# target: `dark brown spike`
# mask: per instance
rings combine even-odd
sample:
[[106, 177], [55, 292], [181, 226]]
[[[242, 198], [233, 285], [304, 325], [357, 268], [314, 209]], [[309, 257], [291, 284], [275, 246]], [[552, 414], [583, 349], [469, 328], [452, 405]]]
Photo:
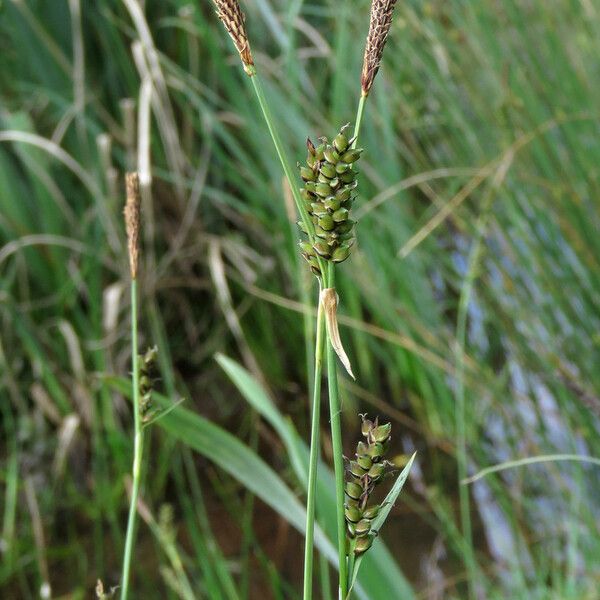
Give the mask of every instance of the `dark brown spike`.
[[125, 178], [126, 186], [126, 204], [124, 209], [124, 213], [128, 246], [128, 250], [131, 278], [136, 280], [138, 271], [139, 253], [140, 213], [141, 198], [139, 188], [139, 177], [137, 172], [131, 172], [126, 174]]
[[361, 79], [362, 96], [368, 96], [378, 71], [389, 31], [391, 26], [395, 5], [397, 0], [372, 0], [369, 31], [366, 42]]
[[244, 69], [248, 75], [252, 76], [255, 72], [253, 59], [245, 26], [245, 17], [237, 0], [214, 0], [217, 10], [217, 15], [224, 25], [232, 40], [237, 50], [244, 65]]

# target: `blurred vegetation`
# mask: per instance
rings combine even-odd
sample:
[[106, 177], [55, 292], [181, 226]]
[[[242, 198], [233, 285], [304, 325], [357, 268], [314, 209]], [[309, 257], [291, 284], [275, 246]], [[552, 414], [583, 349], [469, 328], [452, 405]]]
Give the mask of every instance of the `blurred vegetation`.
[[[1, 545], [0, 586], [3, 598], [36, 598], [48, 583], [55, 598], [91, 598], [98, 578], [106, 590], [118, 582], [127, 508], [126, 484], [132, 455], [132, 419], [123, 385], [129, 369], [127, 267], [122, 224], [123, 173], [148, 156], [152, 185], [146, 189], [141, 348], [158, 345], [164, 402], [186, 399], [151, 431], [132, 589], [143, 598], [256, 598], [298, 598], [300, 589], [303, 480], [304, 440], [308, 439], [307, 354], [311, 339], [301, 316], [316, 292], [298, 255], [278, 163], [246, 78], [209, 2], [147, 1], [142, 12], [137, 1], [5, 0], [0, 4], [0, 264]], [[592, 1], [399, 2], [384, 62], [363, 126], [357, 252], [338, 270], [342, 333], [359, 382], [342, 381], [345, 451], [356, 441], [361, 410], [391, 418], [395, 433], [392, 449], [399, 463], [416, 448], [419, 454], [401, 503], [392, 511], [381, 542], [363, 564], [361, 598], [467, 598], [467, 571], [478, 598], [592, 599], [600, 586], [600, 480], [596, 466], [573, 462], [545, 463], [492, 475], [468, 487], [474, 546], [461, 534], [456, 447], [464, 433], [467, 473], [507, 460], [562, 452], [600, 457], [600, 216], [600, 113], [600, 8]], [[329, 135], [354, 115], [369, 3], [245, 1], [248, 31], [285, 144], [302, 161], [305, 136]], [[331, 475], [322, 470], [319, 512], [326, 532], [333, 526]]]

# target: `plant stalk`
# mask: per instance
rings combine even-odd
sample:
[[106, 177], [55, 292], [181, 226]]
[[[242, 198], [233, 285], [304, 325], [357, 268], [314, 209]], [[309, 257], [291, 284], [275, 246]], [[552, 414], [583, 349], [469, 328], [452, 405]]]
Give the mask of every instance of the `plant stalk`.
[[310, 600], [312, 596], [314, 545], [314, 531], [317, 475], [319, 452], [321, 378], [323, 351], [325, 338], [324, 334], [325, 324], [323, 309], [319, 297], [317, 316], [313, 386], [313, 396], [310, 443], [310, 454], [306, 511], [307, 515], [306, 522], [304, 567], [304, 579], [303, 596], [304, 600]]
[[362, 120], [367, 96], [362, 93], [359, 102], [355, 119], [355, 126], [353, 135], [354, 139], [352, 146], [354, 148], [356, 147], [362, 123]]
[[[280, 162], [287, 180], [296, 206], [305, 228], [308, 232], [309, 242], [314, 243], [314, 226], [302, 201], [297, 181], [297, 175], [292, 168], [286, 152], [276, 127], [267, 102], [258, 73], [254, 70], [250, 78], [264, 118], [273, 142]], [[323, 260], [317, 256], [322, 274], [325, 273], [325, 265]]]
[[134, 454], [132, 470], [132, 487], [122, 571], [121, 593], [120, 600], [126, 600], [128, 596], [130, 573], [130, 568], [135, 532], [137, 512], [137, 507], [141, 478], [141, 473], [143, 449], [143, 432], [140, 409], [139, 374], [139, 362], [137, 332], [137, 307], [138, 303], [137, 290], [137, 280], [132, 278], [131, 285], [131, 341], [132, 363], [132, 392], [134, 419]]
[[[341, 412], [337, 376], [337, 356], [331, 343], [327, 343], [327, 363], [331, 429], [336, 495], [336, 510], [339, 574], [339, 596], [342, 600], [346, 598], [347, 591], [346, 530], [344, 508], [345, 495], [344, 486], [344, 471], [343, 450], [341, 428]], [[329, 261], [326, 282], [326, 287], [335, 288], [335, 264]], [[330, 332], [328, 328], [328, 336], [330, 339]]]

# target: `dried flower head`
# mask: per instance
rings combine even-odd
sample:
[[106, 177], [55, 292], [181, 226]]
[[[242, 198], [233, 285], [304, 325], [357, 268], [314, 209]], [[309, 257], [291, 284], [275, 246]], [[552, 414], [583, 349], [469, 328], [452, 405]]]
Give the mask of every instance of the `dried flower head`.
[[369, 30], [366, 43], [361, 78], [361, 83], [362, 93], [365, 97], [370, 91], [379, 68], [383, 52], [392, 21], [396, 0], [372, 0]]
[[243, 63], [245, 72], [251, 76], [254, 74], [254, 64], [245, 25], [245, 17], [237, 0], [214, 0], [217, 10], [217, 15], [223, 23], [233, 42], [238, 52]]
[[124, 211], [126, 230], [127, 236], [131, 278], [136, 280], [138, 271], [139, 251], [140, 213], [140, 207], [141, 201], [139, 187], [139, 175], [135, 172], [126, 173], [125, 179], [126, 185], [126, 203]]

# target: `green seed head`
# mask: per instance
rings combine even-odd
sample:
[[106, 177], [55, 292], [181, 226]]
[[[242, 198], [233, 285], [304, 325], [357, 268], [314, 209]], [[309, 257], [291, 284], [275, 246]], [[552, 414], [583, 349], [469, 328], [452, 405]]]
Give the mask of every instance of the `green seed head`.
[[314, 227], [314, 231], [308, 234], [305, 227], [300, 227], [306, 235], [310, 235], [311, 253], [302, 247], [303, 256], [313, 266], [318, 257], [322, 260], [330, 260], [337, 263], [347, 260], [354, 240], [352, 232], [355, 223], [350, 218], [350, 211], [352, 203], [352, 193], [357, 184], [353, 163], [360, 157], [361, 151], [352, 149], [353, 140], [347, 137], [345, 130], [348, 126], [344, 126], [334, 138], [332, 144], [325, 138], [320, 138], [317, 146], [307, 138], [307, 157], [306, 164], [300, 167], [300, 175], [305, 184], [301, 192], [303, 204]]

